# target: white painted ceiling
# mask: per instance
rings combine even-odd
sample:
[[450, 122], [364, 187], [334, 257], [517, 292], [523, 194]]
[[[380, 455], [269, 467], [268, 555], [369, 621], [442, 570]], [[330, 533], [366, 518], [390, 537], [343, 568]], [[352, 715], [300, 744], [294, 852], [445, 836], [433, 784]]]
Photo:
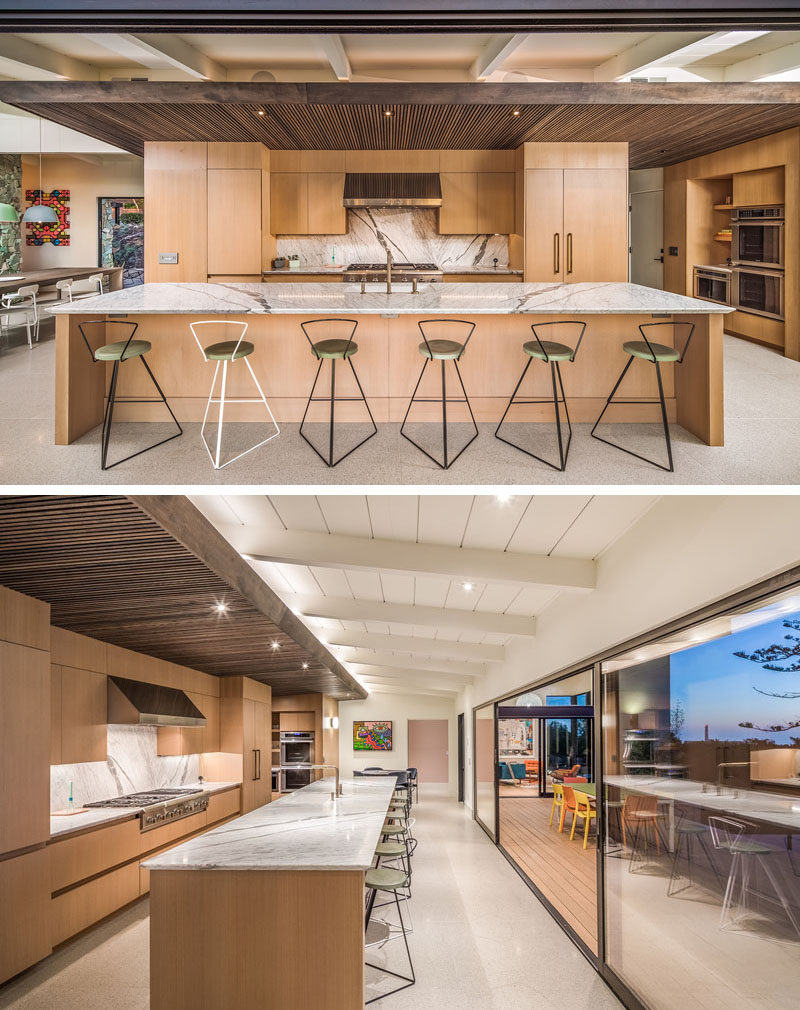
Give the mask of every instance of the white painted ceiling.
[[[535, 620], [560, 594], [592, 591], [569, 584], [574, 558], [586, 570], [657, 502], [657, 496], [573, 495], [437, 495], [197, 495], [190, 499], [233, 546], [249, 559], [255, 571], [370, 690], [395, 690], [450, 695], [504, 657], [504, 648], [519, 632], [530, 636], [531, 648], [535, 648]], [[325, 554], [329, 547], [351, 561], [339, 563]], [[397, 557], [396, 542], [410, 545]], [[480, 565], [490, 573], [484, 577], [474, 575]], [[327, 617], [311, 616], [322, 608]], [[255, 554], [273, 560], [253, 560]]]

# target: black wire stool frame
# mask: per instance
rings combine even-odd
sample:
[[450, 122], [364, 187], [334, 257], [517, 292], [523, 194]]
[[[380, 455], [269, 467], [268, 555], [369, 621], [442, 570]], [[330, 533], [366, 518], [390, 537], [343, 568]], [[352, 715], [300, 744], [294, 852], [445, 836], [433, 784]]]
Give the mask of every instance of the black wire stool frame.
[[696, 324], [683, 321], [665, 321], [653, 323], [640, 324], [638, 328], [652, 357], [645, 359], [655, 365], [659, 396], [657, 400], [647, 399], [615, 400], [612, 405], [644, 404], [660, 405], [662, 422], [667, 452], [668, 465], [635, 452], [594, 433], [608, 408], [612, 403], [613, 397], [634, 360], [634, 356], [630, 355], [629, 360], [624, 367], [590, 433], [592, 437], [666, 472], [674, 472], [673, 457], [660, 365], [655, 352], [647, 336], [645, 330], [661, 327], [671, 327], [675, 344], [678, 329], [688, 327], [688, 334], [682, 350], [674, 363], [676, 366], [682, 363], [686, 355]]
[[[84, 330], [84, 326], [88, 327], [101, 325], [105, 327], [112, 326], [132, 327], [131, 331], [119, 358], [114, 360], [101, 430], [101, 469], [105, 471], [176, 438], [183, 434], [183, 430], [145, 358], [145, 354], [137, 355], [154, 385], [159, 395], [158, 399], [117, 398], [116, 391], [120, 364], [125, 360], [125, 354], [138, 328], [138, 323], [124, 320], [92, 320], [79, 324], [78, 328], [94, 363], [102, 359], [97, 359]], [[164, 403], [178, 429], [176, 433], [110, 464], [107, 461], [114, 407], [118, 402], [123, 404], [136, 403]]]
[[[458, 364], [475, 329], [476, 324], [465, 320], [451, 319], [426, 319], [418, 321], [418, 327], [430, 356], [426, 357], [403, 420], [401, 425], [400, 434], [442, 469], [447, 470], [478, 436], [479, 432], [463, 382]], [[428, 365], [433, 361], [433, 351], [424, 330], [424, 325], [431, 323], [459, 324], [470, 328], [457, 357], [452, 359], [463, 394], [463, 398], [451, 397], [446, 396], [446, 359], [441, 359], [441, 375], [442, 393], [440, 398], [417, 398], [416, 395]], [[442, 403], [442, 422], [443, 462], [440, 461], [405, 433], [404, 429], [411, 409], [414, 403]], [[466, 403], [468, 408], [474, 429], [474, 434], [454, 456], [448, 460], [447, 418], [447, 403]]]
[[[517, 394], [534, 359], [530, 355], [499, 424], [495, 431], [495, 438], [554, 469], [562, 472], [565, 470], [572, 438], [572, 429], [560, 369], [560, 362], [550, 359], [535, 328], [563, 326], [580, 327], [578, 340], [569, 360], [574, 361], [588, 324], [580, 321], [560, 320], [546, 323], [532, 324], [531, 329], [546, 363], [550, 365], [553, 394], [552, 398], [515, 400]], [[512, 406], [547, 404], [552, 403], [554, 407], [556, 432], [558, 440], [559, 462], [558, 465], [541, 457], [506, 438], [498, 434]], [[558, 403], [563, 403], [568, 430], [567, 445], [563, 447], [562, 428]], [[557, 392], [560, 386], [560, 398]]]
[[[409, 977], [381, 966], [365, 962], [365, 966], [398, 979], [405, 983], [387, 992], [365, 1001], [365, 1006], [416, 985], [415, 973], [408, 943], [406, 927], [403, 918], [398, 893], [395, 889], [393, 894], [410, 969], [411, 976]], [[370, 888], [371, 892], [367, 907], [365, 919], [365, 935], [368, 929], [373, 909], [375, 905], [376, 888]]]
[[[329, 468], [333, 468], [377, 434], [378, 429], [352, 362], [352, 358], [347, 355], [347, 351], [352, 343], [358, 324], [357, 320], [338, 318], [326, 318], [306, 321], [299, 323], [319, 364], [300, 425], [299, 434]], [[331, 382], [329, 396], [314, 397], [314, 393], [325, 359], [317, 351], [314, 343], [306, 327], [335, 322], [353, 325], [345, 348], [344, 359], [349, 364], [360, 393], [359, 397], [343, 397], [335, 395], [335, 378], [336, 358], [331, 358]], [[335, 406], [336, 402], [364, 402], [374, 430], [337, 460], [333, 459], [334, 450]], [[303, 427], [312, 402], [326, 402], [330, 404], [329, 443], [327, 459], [303, 432]]]

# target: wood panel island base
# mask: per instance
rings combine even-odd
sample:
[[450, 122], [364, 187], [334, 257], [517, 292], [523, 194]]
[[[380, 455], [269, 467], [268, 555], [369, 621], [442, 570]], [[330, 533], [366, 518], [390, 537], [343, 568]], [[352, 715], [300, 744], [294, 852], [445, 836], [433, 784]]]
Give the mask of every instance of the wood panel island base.
[[[680, 366], [662, 365], [669, 416], [708, 445], [723, 445], [722, 322], [726, 307], [659, 290], [624, 283], [548, 284], [455, 284], [422, 286], [418, 293], [375, 290], [362, 294], [356, 284], [148, 284], [57, 308], [55, 444], [69, 444], [102, 423], [107, 378], [101, 365], [93, 363], [78, 328], [82, 320], [122, 317], [138, 324], [137, 337], [153, 343], [148, 359], [179, 420], [202, 420], [214, 368], [203, 359], [188, 327], [191, 320], [245, 320], [255, 351], [250, 359], [278, 421], [300, 422], [318, 365], [300, 328], [301, 320], [342, 316], [358, 320], [356, 369], [377, 422], [401, 422], [421, 368], [419, 319], [442, 317], [474, 320], [477, 326], [459, 367], [478, 421], [499, 421], [526, 361], [521, 345], [532, 338], [530, 324], [560, 319], [586, 321], [587, 330], [575, 361], [561, 368], [572, 420], [593, 423], [627, 359], [622, 342], [640, 338], [637, 325], [672, 319], [693, 321], [696, 328], [685, 360]], [[618, 395], [627, 398], [656, 398], [655, 376], [649, 362], [635, 360]], [[150, 395], [145, 369], [133, 362], [121, 370], [118, 395], [133, 398]], [[549, 368], [535, 362], [519, 396], [551, 397]], [[164, 420], [162, 405], [120, 404], [114, 416], [120, 420]], [[649, 405], [621, 407], [609, 412], [611, 421], [659, 421], [658, 407]], [[552, 420], [552, 404], [515, 407], [508, 421]], [[262, 420], [263, 406], [246, 404], [227, 407], [225, 420]], [[246, 370], [231, 369], [228, 396], [251, 396]], [[439, 370], [428, 368], [419, 396], [437, 398], [441, 393]], [[337, 421], [364, 421], [362, 404], [337, 404]], [[345, 397], [356, 392], [352, 376], [344, 367], [337, 374], [337, 393]], [[441, 407], [435, 403], [416, 406], [414, 420], [436, 420]], [[308, 421], [327, 421], [327, 404], [318, 404]]]
[[394, 787], [394, 779], [344, 780], [342, 797], [333, 801], [334, 778], [322, 779], [149, 861], [151, 898], [151, 1010], [350, 1010], [361, 1010], [364, 998], [364, 874], [371, 864]]

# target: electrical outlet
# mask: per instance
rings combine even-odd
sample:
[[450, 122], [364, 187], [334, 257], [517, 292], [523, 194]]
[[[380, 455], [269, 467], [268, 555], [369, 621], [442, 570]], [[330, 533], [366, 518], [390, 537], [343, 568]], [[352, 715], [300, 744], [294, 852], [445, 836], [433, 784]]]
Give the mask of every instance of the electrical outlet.
[[171, 253], [158, 253], [158, 264], [178, 264], [178, 252], [173, 252]]

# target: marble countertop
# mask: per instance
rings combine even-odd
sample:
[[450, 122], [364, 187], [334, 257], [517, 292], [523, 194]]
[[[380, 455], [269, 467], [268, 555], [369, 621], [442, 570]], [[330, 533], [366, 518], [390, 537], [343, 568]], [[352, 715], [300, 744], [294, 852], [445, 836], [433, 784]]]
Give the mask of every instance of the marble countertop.
[[[143, 808], [117, 808], [90, 808], [83, 813], [50, 817], [50, 836], [51, 840], [77, 832], [82, 832], [88, 829], [99, 828], [117, 822], [131, 819], [137, 816]], [[240, 782], [206, 782], [197, 785], [197, 791], [212, 793], [222, 792], [240, 786]]]
[[299, 268], [292, 269], [288, 267], [280, 268], [273, 268], [262, 270], [262, 275], [287, 275], [298, 274], [302, 275], [317, 274], [323, 275], [328, 274], [342, 274], [345, 269], [345, 265], [333, 267], [314, 265], [305, 265], [301, 264]]
[[394, 778], [342, 779], [343, 796], [332, 801], [333, 777], [318, 781], [154, 857], [144, 864], [149, 870], [292, 870], [355, 871], [368, 869], [373, 862], [375, 849], [395, 785]]
[[201, 283], [151, 283], [49, 308], [53, 314], [176, 314], [193, 315], [294, 314], [341, 313], [381, 315], [457, 314], [471, 316], [481, 314], [539, 314], [581, 316], [603, 314], [713, 314], [733, 312], [731, 307], [629, 283], [592, 283], [570, 284], [544, 283], [443, 283], [420, 285], [418, 294], [397, 290], [388, 295], [381, 285], [373, 285], [362, 295], [360, 285], [311, 283], [237, 283], [219, 284]]
[[[511, 268], [507, 266], [490, 267], [486, 266], [459, 266], [455, 264], [448, 264], [441, 268], [444, 275], [467, 274], [489, 275], [493, 274], [504, 275], [522, 275], [524, 270]], [[270, 276], [295, 274], [304, 275], [312, 275], [342, 274], [347, 268], [343, 266], [337, 266], [333, 268], [328, 266], [302, 266], [298, 269], [282, 268], [274, 268], [263, 270], [261, 274]]]

